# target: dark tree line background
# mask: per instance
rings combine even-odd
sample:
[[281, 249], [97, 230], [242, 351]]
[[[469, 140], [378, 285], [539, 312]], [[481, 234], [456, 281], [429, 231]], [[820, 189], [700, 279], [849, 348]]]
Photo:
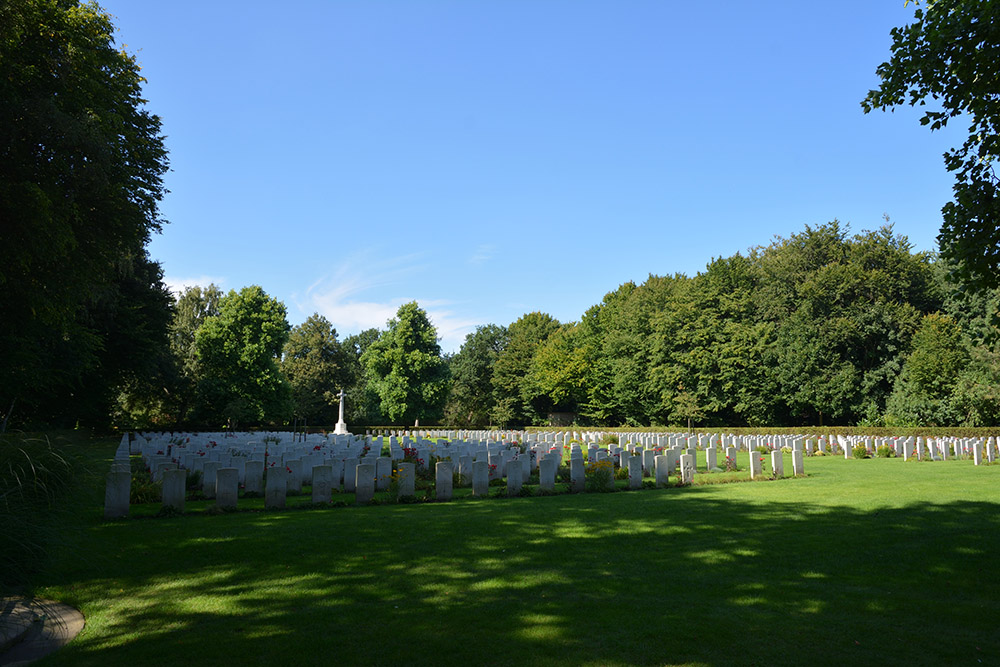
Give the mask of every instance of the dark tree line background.
[[437, 423], [466, 427], [546, 424], [552, 417], [585, 425], [996, 425], [1000, 419], [997, 262], [997, 181], [992, 164], [999, 148], [996, 94], [1000, 12], [987, 1], [936, 0], [917, 12], [915, 23], [893, 31], [893, 57], [877, 69], [883, 84], [863, 101], [864, 110], [937, 101], [923, 121], [934, 129], [959, 116], [971, 121], [969, 142], [945, 155], [945, 167], [956, 174], [955, 199], [944, 207], [940, 257], [917, 252], [889, 225], [854, 235], [835, 220], [729, 257], [715, 259], [698, 275], [650, 275], [642, 284], [624, 283], [573, 322], [561, 323], [545, 313], [531, 312], [508, 324], [477, 327], [455, 355], [442, 355], [435, 329], [418, 303], [405, 304], [386, 326], [341, 339], [329, 321], [317, 314], [295, 327], [288, 326], [285, 306], [256, 285], [224, 294], [214, 286], [193, 288], [174, 298], [163, 285], [161, 268], [145, 252], [150, 236], [164, 226], [158, 209], [168, 162], [159, 118], [145, 109], [136, 59], [114, 46], [112, 21], [99, 7], [68, 0], [0, 0], [0, 408], [3, 428], [62, 426], [169, 428], [336, 423], [340, 388], [346, 392], [350, 425]]

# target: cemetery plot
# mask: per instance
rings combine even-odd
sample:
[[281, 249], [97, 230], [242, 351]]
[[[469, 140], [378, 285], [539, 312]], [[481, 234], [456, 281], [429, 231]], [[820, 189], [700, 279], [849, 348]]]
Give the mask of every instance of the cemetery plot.
[[704, 434], [672, 433], [443, 431], [434, 430], [380, 435], [264, 433], [141, 433], [123, 435], [106, 482], [105, 515], [108, 519], [128, 516], [133, 505], [141, 513], [175, 513], [196, 510], [276, 509], [305, 505], [360, 505], [389, 502], [444, 501], [474, 497], [595, 493], [752, 480], [773, 480], [786, 478], [786, 462], [792, 476], [805, 475], [807, 457], [842, 456], [846, 459], [887, 458], [925, 461], [970, 460], [975, 466], [996, 461], [998, 454], [995, 438], [892, 437]]

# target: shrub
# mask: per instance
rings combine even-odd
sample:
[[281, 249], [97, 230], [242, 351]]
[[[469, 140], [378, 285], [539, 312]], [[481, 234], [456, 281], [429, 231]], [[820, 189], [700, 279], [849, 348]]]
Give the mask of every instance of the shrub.
[[612, 444], [619, 444], [619, 439], [618, 434], [606, 433], [601, 436], [601, 444], [607, 445]]
[[865, 459], [869, 458], [869, 454], [866, 445], [862, 444], [856, 444], [852, 449], [852, 454], [853, 458], [858, 459]]
[[585, 473], [585, 487], [588, 492], [609, 492], [614, 490], [614, 468], [611, 460], [605, 460], [588, 464]]
[[883, 458], [889, 458], [895, 456], [895, 451], [893, 447], [889, 445], [885, 444], [877, 447], [876, 452], [876, 457]]

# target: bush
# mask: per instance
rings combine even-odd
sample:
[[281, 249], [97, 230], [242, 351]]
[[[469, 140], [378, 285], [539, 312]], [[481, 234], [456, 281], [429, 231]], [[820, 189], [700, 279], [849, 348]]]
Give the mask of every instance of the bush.
[[604, 445], [617, 444], [619, 443], [619, 438], [617, 434], [606, 433], [602, 435], [600, 443]]
[[857, 444], [852, 449], [852, 454], [853, 458], [858, 459], [865, 459], [869, 458], [867, 447], [863, 444]]
[[585, 487], [588, 492], [609, 492], [614, 491], [614, 468], [610, 459], [598, 462], [587, 464], [585, 476], [586, 478]]
[[889, 458], [895, 456], [895, 451], [893, 447], [889, 445], [885, 444], [877, 447], [876, 452], [876, 457], [881, 458]]

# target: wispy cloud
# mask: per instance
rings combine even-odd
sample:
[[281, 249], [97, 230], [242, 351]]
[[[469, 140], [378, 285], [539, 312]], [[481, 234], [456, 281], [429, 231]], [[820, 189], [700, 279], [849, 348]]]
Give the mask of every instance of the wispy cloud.
[[[436, 329], [444, 352], [453, 352], [459, 349], [465, 337], [479, 322], [455, 312], [453, 302], [420, 297], [412, 293], [412, 275], [432, 268], [424, 263], [421, 255], [413, 255], [371, 261], [364, 255], [354, 255], [343, 262], [332, 274], [320, 278], [307, 288], [302, 298], [295, 296], [297, 306], [304, 312], [315, 311], [327, 318], [339, 332], [352, 333], [371, 328], [384, 329], [388, 320], [393, 319], [401, 305], [415, 300], [425, 311]], [[382, 299], [370, 299], [370, 293], [377, 291], [403, 294]]]
[[496, 246], [492, 244], [480, 244], [475, 250], [471, 256], [467, 259], [467, 263], [471, 265], [479, 265], [483, 264], [489, 260], [494, 256], [496, 250]]
[[195, 277], [185, 277], [165, 276], [163, 282], [174, 295], [180, 295], [186, 288], [198, 286], [205, 287], [213, 283], [217, 286], [222, 287], [226, 284], [226, 278], [219, 276], [202, 275]]

